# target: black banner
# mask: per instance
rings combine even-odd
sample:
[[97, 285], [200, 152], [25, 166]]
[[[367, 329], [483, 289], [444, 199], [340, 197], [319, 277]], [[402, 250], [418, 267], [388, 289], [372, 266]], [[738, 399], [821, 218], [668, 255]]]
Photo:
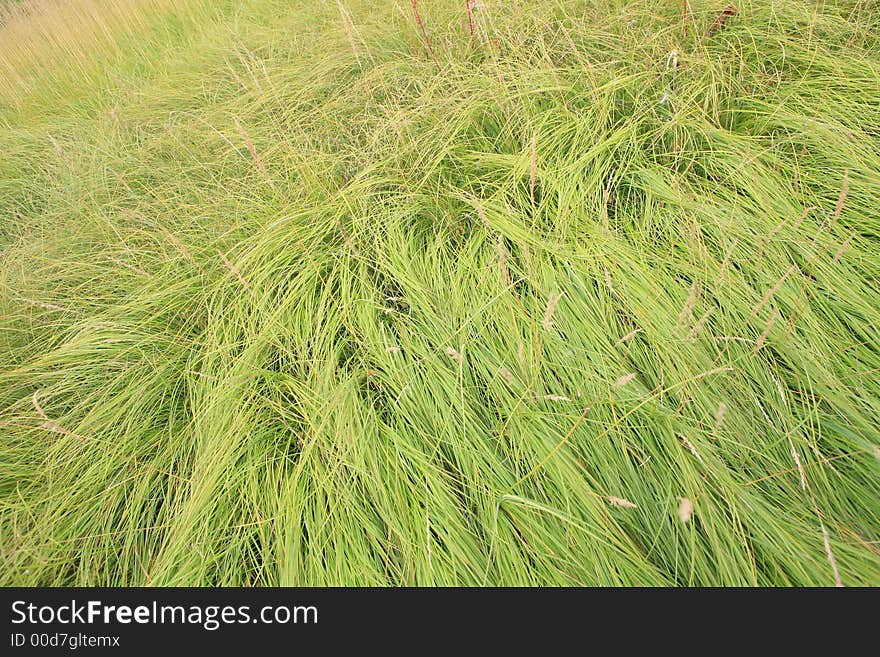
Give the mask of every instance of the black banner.
[[696, 635], [711, 636], [726, 647], [760, 636], [763, 648], [769, 636], [786, 645], [823, 627], [827, 630], [809, 639], [812, 645], [824, 636], [840, 647], [839, 641], [856, 637], [852, 630], [868, 630], [871, 605], [854, 591], [823, 590], [495, 589], [363, 589], [297, 588], [247, 589], [145, 588], [131, 589], [95, 588], [42, 589], [2, 588], [5, 655], [42, 651], [77, 653], [95, 651], [123, 654], [148, 650], [189, 648], [230, 650], [279, 647], [329, 649], [348, 647], [407, 648], [409, 652], [471, 649], [478, 643], [500, 648], [542, 648], [582, 645], [585, 652], [599, 652], [596, 641], [617, 643], [628, 651], [640, 644], [653, 648], [686, 644]]

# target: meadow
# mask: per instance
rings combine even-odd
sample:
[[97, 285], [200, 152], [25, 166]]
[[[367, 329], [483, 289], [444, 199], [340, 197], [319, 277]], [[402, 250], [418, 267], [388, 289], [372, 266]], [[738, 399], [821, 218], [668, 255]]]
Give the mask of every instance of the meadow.
[[878, 586], [880, 577], [880, 3], [872, 0], [697, 0], [420, 0], [222, 0], [27, 0], [0, 4], [0, 585]]

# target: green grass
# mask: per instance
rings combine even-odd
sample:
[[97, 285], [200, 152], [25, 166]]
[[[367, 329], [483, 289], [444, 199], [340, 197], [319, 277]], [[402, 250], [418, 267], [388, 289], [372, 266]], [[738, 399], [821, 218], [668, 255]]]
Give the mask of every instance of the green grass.
[[693, 0], [684, 22], [680, 3], [554, 0], [489, 2], [475, 10], [472, 40], [463, 1], [421, 0], [427, 45], [407, 1], [280, 2], [190, 3], [184, 13], [169, 3], [117, 0], [104, 28], [53, 41], [53, 8], [0, 29], [0, 585], [53, 585], [880, 585], [880, 7], [874, 1], [743, 1], [722, 30], [706, 35], [723, 2]]

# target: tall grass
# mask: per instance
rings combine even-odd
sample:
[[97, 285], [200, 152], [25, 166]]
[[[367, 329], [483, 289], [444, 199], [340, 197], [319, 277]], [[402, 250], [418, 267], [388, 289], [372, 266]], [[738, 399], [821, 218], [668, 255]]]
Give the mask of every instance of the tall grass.
[[[708, 34], [725, 5], [708, 0], [663, 5], [639, 1], [325, 2], [309, 6], [270, 0], [177, 8], [177, 4], [73, 1], [0, 26], [0, 249], [0, 584], [293, 585], [880, 585], [880, 287], [880, 25], [874, 2], [739, 1], [736, 15]], [[75, 12], [88, 25], [58, 54], [60, 12]], [[36, 53], [37, 73], [15, 59], [14, 49]]]

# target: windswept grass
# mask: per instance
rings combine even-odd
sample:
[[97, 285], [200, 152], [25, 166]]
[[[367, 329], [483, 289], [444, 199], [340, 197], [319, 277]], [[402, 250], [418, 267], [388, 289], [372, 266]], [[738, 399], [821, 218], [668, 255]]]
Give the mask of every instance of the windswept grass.
[[[725, 4], [708, 0], [677, 3], [554, 0], [468, 3], [448, 0], [294, 3], [269, 0], [224, 4], [73, 0], [0, 25], [0, 551], [2, 584], [293, 585], [878, 585], [880, 574], [880, 6], [869, 0], [738, 2], [736, 15], [708, 34]], [[67, 13], [81, 17], [82, 29], [58, 32]]]

